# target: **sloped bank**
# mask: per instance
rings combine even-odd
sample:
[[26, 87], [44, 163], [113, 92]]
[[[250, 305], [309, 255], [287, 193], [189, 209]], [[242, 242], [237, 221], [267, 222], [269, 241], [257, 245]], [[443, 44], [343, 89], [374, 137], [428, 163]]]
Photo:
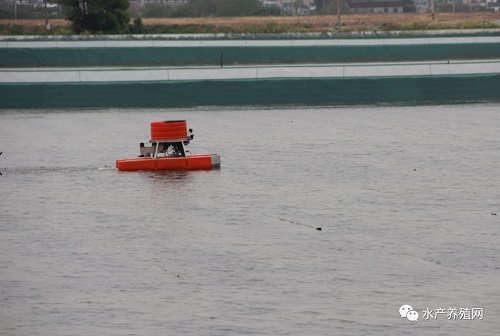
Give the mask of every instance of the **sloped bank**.
[[[107, 40], [45, 41], [27, 40], [5, 41], [0, 44], [0, 51], [5, 51], [0, 70], [0, 108], [143, 107], [176, 107], [206, 105], [336, 104], [363, 104], [384, 103], [413, 104], [500, 101], [500, 72], [498, 68], [500, 57], [499, 36], [456, 37], [432, 37], [349, 39], [252, 39], [240, 40], [208, 39], [161, 39], [130, 41], [117, 39]], [[289, 59], [297, 57], [300, 63], [316, 63], [321, 60], [320, 54], [325, 51], [340, 63], [354, 59], [359, 64], [300, 65], [301, 69], [281, 66], [227, 67], [229, 54], [221, 52], [222, 48], [237, 48], [240, 61], [245, 57], [250, 64], [268, 63], [273, 56], [278, 63], [297, 63]], [[185, 57], [196, 57], [195, 63], [210, 64], [217, 61], [220, 67], [186, 69], [172, 66], [186, 61]], [[466, 64], [457, 69], [456, 61], [449, 63], [446, 59], [457, 60], [472, 59], [481, 66], [475, 69]], [[115, 66], [111, 69], [88, 69], [90, 65], [105, 65], [109, 61]], [[442, 64], [436, 65], [444, 71], [432, 71], [432, 62], [437, 54]], [[144, 68], [151, 61], [155, 64], [157, 57], [163, 57], [159, 68]], [[380, 61], [389, 55], [394, 63], [381, 65], [367, 62]], [[405, 64], [412, 59], [412, 52], [418, 54], [419, 64]], [[171, 56], [161, 54], [167, 50], [180, 61], [165, 61]], [[94, 53], [93, 59], [83, 57], [82, 52]], [[30, 56], [22, 61], [19, 51]], [[53, 69], [48, 66], [69, 66], [63, 69]], [[32, 60], [36, 60], [35, 67], [28, 65]], [[119, 50], [118, 59], [111, 55]], [[132, 68], [139, 61], [141, 68]], [[264, 62], [260, 55], [268, 55]], [[21, 68], [11, 68], [16, 63]], [[202, 73], [212, 73], [204, 77]], [[216, 54], [209, 57], [206, 53]]]
[[500, 102], [500, 74], [482, 74], [476, 75], [389, 77], [333, 78], [302, 78], [220, 80], [148, 82], [80, 83], [60, 83], [44, 84], [40, 83], [0, 84], [0, 108], [73, 108], [96, 107], [185, 107], [202, 105], [249, 105], [300, 104], [307, 105], [322, 104], [333, 105], [386, 103], [397, 104], [425, 104], [487, 102]]
[[158, 37], [147, 40], [143, 39], [128, 40], [124, 37], [104, 40], [100, 39], [93, 40], [81, 39], [69, 40], [53, 39], [39, 41], [35, 40], [0, 38], [0, 68], [37, 67], [96, 67], [109, 66], [118, 67], [141, 66], [189, 66], [242, 65], [321, 63], [421, 61], [491, 59], [500, 57], [500, 33], [481, 36], [416, 36], [400, 38], [396, 36], [379, 36], [364, 38], [341, 38], [319, 37], [309, 38], [305, 35], [292, 36], [288, 38], [267, 37], [241, 38], [212, 37], [203, 39], [194, 37], [188, 38]]

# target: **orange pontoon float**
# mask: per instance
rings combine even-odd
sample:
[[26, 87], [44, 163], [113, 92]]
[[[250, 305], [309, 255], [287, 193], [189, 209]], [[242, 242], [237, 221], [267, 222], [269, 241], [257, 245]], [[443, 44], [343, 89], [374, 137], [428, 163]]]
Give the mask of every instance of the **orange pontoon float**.
[[140, 142], [140, 157], [134, 158], [116, 160], [116, 166], [118, 170], [123, 171], [154, 170], [176, 170], [180, 169], [191, 170], [209, 170], [220, 167], [221, 162], [219, 154], [203, 154], [193, 155], [185, 148], [194, 137], [193, 130], [189, 128], [189, 134], [185, 120], [172, 120], [170, 121], [155, 121], [151, 122], [151, 134], [150, 147]]

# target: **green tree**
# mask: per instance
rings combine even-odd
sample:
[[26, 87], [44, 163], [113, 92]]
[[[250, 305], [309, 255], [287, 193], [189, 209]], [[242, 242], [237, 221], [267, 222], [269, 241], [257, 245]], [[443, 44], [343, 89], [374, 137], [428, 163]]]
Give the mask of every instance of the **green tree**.
[[255, 15], [262, 11], [262, 3], [258, 0], [190, 0], [187, 4], [181, 7], [183, 11], [177, 11], [171, 16], [182, 16], [182, 15], [198, 17], [225, 16], [250, 16]]
[[125, 33], [129, 32], [129, 25], [130, 17], [128, 12], [129, 0], [59, 0], [59, 4], [64, 5], [66, 20], [71, 21], [73, 31], [77, 34], [84, 32], [116, 34]]
[[147, 18], [163, 18], [168, 17], [172, 15], [172, 8], [169, 6], [157, 3], [152, 3], [150, 4], [146, 4], [141, 11], [142, 17]]
[[191, 13], [196, 17], [210, 17], [215, 15], [217, 6], [216, 5], [218, 1], [214, 0], [190, 0], [186, 6], [189, 8]]
[[316, 5], [316, 11], [319, 13], [324, 13], [328, 7], [331, 1], [332, 0], [317, 0], [315, 1]]
[[173, 17], [194, 17], [193, 9], [188, 5], [179, 6], [179, 7], [174, 10], [173, 11], [170, 16]]
[[280, 16], [281, 14], [281, 10], [279, 7], [275, 6], [271, 7], [267, 7], [261, 6], [260, 8], [256, 10], [253, 14], [255, 16]]
[[254, 15], [262, 6], [261, 2], [257, 0], [218, 0], [217, 5], [216, 12], [217, 16], [247, 16]]

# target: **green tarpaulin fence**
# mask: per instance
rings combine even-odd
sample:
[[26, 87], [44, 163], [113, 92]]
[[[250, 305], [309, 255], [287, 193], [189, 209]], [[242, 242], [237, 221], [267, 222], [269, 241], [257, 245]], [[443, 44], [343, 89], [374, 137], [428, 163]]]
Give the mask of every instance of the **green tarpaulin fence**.
[[329, 104], [333, 105], [391, 103], [414, 104], [439, 103], [500, 102], [500, 73], [490, 75], [480, 75], [405, 77], [334, 78], [245, 80], [191, 81], [147, 82], [104, 83], [96, 84], [81, 83], [33, 84], [0, 84], [0, 108], [57, 108], [74, 107], [78, 108], [89, 107], [181, 107], [203, 105], [222, 105]]
[[224, 65], [319, 63], [376, 62], [450, 60], [491, 59], [500, 57], [500, 43], [465, 43], [461, 44], [404, 45], [342, 46], [285, 46], [263, 47], [248, 46], [242, 47], [143, 47], [87, 48], [0, 48], [0, 67], [6, 68], [29, 67], [90, 67], [115, 66], [119, 67], [132, 66], [161, 66]]

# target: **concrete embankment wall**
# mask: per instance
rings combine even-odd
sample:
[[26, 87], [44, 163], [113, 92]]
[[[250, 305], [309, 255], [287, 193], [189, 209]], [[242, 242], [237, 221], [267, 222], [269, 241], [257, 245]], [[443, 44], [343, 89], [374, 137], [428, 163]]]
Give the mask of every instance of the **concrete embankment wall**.
[[491, 74], [500, 73], [500, 60], [480, 60], [476, 61], [416, 62], [380, 63], [363, 63], [327, 65], [318, 65], [314, 64], [304, 65], [272, 66], [240, 66], [218, 67], [171, 67], [111, 68], [76, 68], [68, 69], [64, 68], [22, 69], [0, 69], [0, 83], [87, 83], [120, 82], [185, 81], [242, 80], [257, 80], [283, 78], [331, 78], [374, 77], [430, 76], [471, 75]]
[[493, 59], [500, 56], [500, 36], [478, 36], [476, 37], [388, 38], [372, 39], [311, 39], [239, 40], [161, 40], [47, 41], [0, 41], [0, 68], [19, 67], [77, 67], [114, 66], [118, 67], [137, 66], [178, 66], [251, 65], [274, 64], [381, 62]]
[[0, 108], [41, 108], [102, 107], [182, 107], [212, 105], [249, 105], [302, 104], [306, 105], [325, 104], [331, 105], [391, 103], [398, 104], [426, 104], [482, 102], [499, 102], [500, 74], [482, 75], [391, 77], [331, 78], [304, 78], [241, 80], [148, 82], [125, 82], [49, 84], [33, 83], [0, 85]]
[[[384, 103], [430, 103], [500, 101], [500, 36], [484, 36], [347, 39], [248, 39], [244, 40], [204, 39], [154, 39], [128, 40], [124, 39], [98, 40], [50, 40], [46, 41], [5, 39], [0, 42], [0, 108], [67, 107], [143, 107], [150, 106], [173, 107], [204, 105], [279, 104], [361, 104]], [[289, 63], [286, 66], [271, 65], [276, 63]]]

